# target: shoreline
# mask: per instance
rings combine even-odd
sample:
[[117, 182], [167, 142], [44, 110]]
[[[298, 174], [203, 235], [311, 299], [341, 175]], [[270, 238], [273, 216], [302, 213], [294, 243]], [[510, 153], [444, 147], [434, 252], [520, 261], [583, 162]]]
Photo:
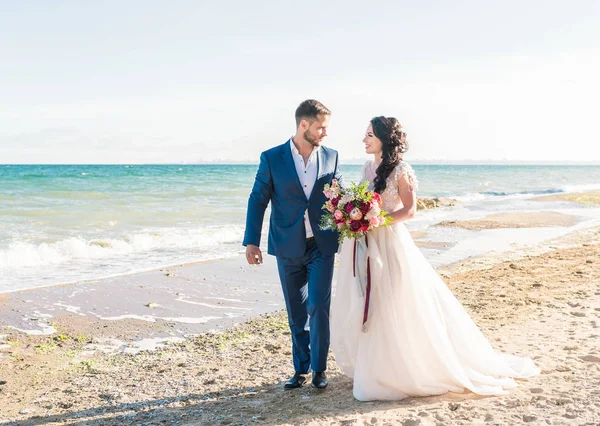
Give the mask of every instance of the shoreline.
[[[243, 320], [284, 307], [274, 258], [264, 253], [265, 264], [258, 266], [247, 265], [242, 255], [202, 260], [107, 277], [12, 291], [0, 293], [0, 325], [28, 334], [50, 335], [57, 332], [52, 322], [61, 323], [64, 317], [74, 316], [80, 323], [81, 317], [112, 324], [110, 328], [120, 328], [116, 324], [125, 324], [124, 320], [143, 324], [144, 333], [152, 337], [183, 337], [213, 329], [222, 329]], [[432, 222], [426, 230], [412, 230], [411, 234], [416, 244], [427, 256], [437, 269], [451, 269], [453, 265], [491, 256], [515, 251], [520, 247], [540, 246], [544, 241], [595, 226], [584, 218], [545, 210], [534, 212], [507, 212], [487, 214], [476, 219], [465, 219], [453, 221]], [[455, 241], [444, 236], [444, 228], [454, 228], [462, 232]], [[465, 231], [474, 242], [464, 244]], [[532, 230], [520, 229], [525, 232], [515, 233], [523, 224]], [[155, 332], [149, 325], [164, 329], [162, 333]], [[508, 238], [513, 238], [513, 244], [502, 243]], [[131, 325], [123, 325], [123, 330], [130, 329]], [[119, 304], [111, 299], [116, 294]], [[232, 287], [230, 283], [238, 281], [237, 285]], [[247, 303], [249, 297], [253, 300], [252, 304]]]
[[[39, 285], [11, 290], [4, 290], [0, 289], [0, 295], [45, 288], [67, 285], [74, 285], [91, 282], [103, 281], [120, 277], [124, 277], [156, 271], [164, 269], [168, 269], [206, 262], [221, 261], [226, 259], [239, 257], [244, 252], [240, 242], [240, 251], [235, 255], [228, 255], [224, 257], [214, 257], [205, 259], [189, 260], [182, 262], [178, 262], [166, 263], [161, 265], [131, 270], [126, 272], [121, 272], [104, 275], [100, 275], [92, 278], [87, 278], [41, 285]], [[418, 210], [430, 210], [442, 207], [452, 207], [460, 203], [456, 200], [444, 197], [419, 197]]]
[[[539, 216], [525, 219], [524, 224], [519, 225], [517, 219], [508, 212], [490, 213], [491, 219], [486, 221], [486, 216], [473, 220], [446, 220], [431, 224], [437, 226], [452, 227], [475, 230], [496, 229], [502, 228], [511, 229], [526, 227], [536, 228], [543, 227], [571, 226], [577, 222], [570, 221], [560, 213], [555, 213], [554, 217], [549, 216], [554, 212], [540, 211], [531, 216]], [[238, 258], [244, 253], [242, 247], [237, 255], [172, 263], [121, 273], [110, 274], [87, 279], [83, 279], [17, 289], [13, 290], [0, 290], [0, 296], [15, 293], [40, 289], [83, 284], [103, 281], [181, 267]], [[535, 201], [566, 201], [576, 204], [587, 204], [585, 197], [597, 197], [600, 204], [600, 191], [586, 191], [584, 192], [568, 192], [530, 198]], [[438, 209], [446, 209], [461, 206], [463, 202], [451, 197], [418, 197], [418, 211], [431, 211]], [[453, 242], [427, 240], [429, 230], [410, 231], [413, 238], [421, 248], [430, 249], [441, 249], [453, 246]], [[521, 216], [529, 215], [529, 212], [516, 212]], [[502, 219], [509, 215], [507, 221]], [[458, 259], [454, 262], [459, 262], [463, 259]]]
[[[279, 284], [274, 260], [267, 258], [261, 267], [240, 264], [241, 256], [213, 261], [202, 261], [101, 280], [95, 280], [37, 288], [2, 294], [5, 305], [1, 308], [0, 325], [32, 334], [54, 334], [52, 323], [57, 318], [67, 316], [84, 317], [109, 323], [117, 329], [121, 320], [136, 320], [142, 325], [167, 325], [172, 331], [163, 334], [167, 337], [199, 333], [213, 328], [220, 329], [246, 318], [284, 306], [278, 299]], [[251, 300], [245, 300], [249, 294], [254, 294]]]
[[[78, 285], [78, 284], [105, 280], [145, 273], [162, 269], [168, 269], [186, 265], [205, 262], [218, 261], [225, 259], [238, 257], [242, 251], [242, 247], [236, 254], [230, 254], [224, 257], [217, 256], [205, 259], [193, 260], [186, 260], [182, 262], [168, 261], [166, 263], [155, 266], [134, 269], [123, 272], [110, 273], [89, 278], [84, 278], [39, 285], [31, 285], [25, 288], [7, 289], [0, 289], [0, 294], [10, 294], [21, 291], [67, 285]], [[539, 197], [528, 198], [536, 202], [544, 201], [553, 203], [564, 208], [564, 204], [581, 205], [588, 207], [593, 204], [588, 202], [588, 197], [596, 197], [600, 201], [600, 191], [593, 190], [580, 192], [568, 192]], [[453, 197], [418, 197], [418, 209], [423, 212], [450, 211], [456, 208], [460, 210], [465, 203]], [[424, 238], [414, 236], [421, 248], [432, 250], [442, 250], [450, 248], [456, 242], [448, 241], [428, 241]], [[432, 223], [431, 225], [452, 227], [456, 221], [447, 220], [440, 223]], [[513, 224], [509, 223], [504, 226], [497, 226], [497, 228], [515, 228]], [[478, 229], [491, 229], [484, 224]], [[531, 227], [539, 227], [539, 224], [531, 223]], [[471, 229], [466, 225], [458, 225], [465, 229]], [[555, 222], [547, 226], [557, 226]], [[418, 235], [422, 231], [413, 231]], [[506, 212], [498, 213], [503, 216]], [[452, 261], [460, 261], [459, 258]], [[464, 222], [463, 219], [457, 222]]]
[[51, 284], [5, 291], [0, 291], [0, 301], [2, 296], [21, 292], [25, 292], [38, 289], [44, 289], [56, 287], [76, 285], [88, 283], [105, 281], [122, 277], [128, 277], [153, 272], [161, 272], [165, 270], [193, 265], [220, 261], [238, 257], [239, 256], [230, 256], [215, 258], [203, 259], [192, 261], [169, 264], [165, 266], [160, 266], [131, 271], [130, 272], [113, 274], [94, 278], [78, 280], [60, 283]]
[[[58, 333], [54, 323], [61, 324], [75, 321], [80, 323], [84, 317], [89, 322], [107, 323], [112, 325], [104, 328], [114, 329], [116, 334], [124, 334], [136, 324], [144, 336], [156, 338], [184, 337], [212, 330], [220, 330], [250, 318], [284, 308], [275, 260], [272, 256], [265, 255], [263, 264], [258, 266], [247, 265], [242, 255], [220, 259], [203, 260], [158, 269], [101, 279], [39, 287], [0, 294], [0, 326], [29, 335], [52, 335]], [[508, 258], [512, 254], [532, 249], [530, 243], [497, 251], [490, 249], [473, 256], [464, 256], [436, 267], [438, 271], [452, 270], [459, 264], [480, 262], [492, 258]], [[417, 246], [424, 250], [443, 252], [456, 247], [456, 242], [434, 241], [427, 239], [428, 233], [415, 230], [412, 234]], [[536, 243], [534, 247], [548, 246], [548, 242], [594, 228], [588, 227], [581, 230], [573, 230], [564, 235]], [[485, 216], [481, 221], [486, 222]]]

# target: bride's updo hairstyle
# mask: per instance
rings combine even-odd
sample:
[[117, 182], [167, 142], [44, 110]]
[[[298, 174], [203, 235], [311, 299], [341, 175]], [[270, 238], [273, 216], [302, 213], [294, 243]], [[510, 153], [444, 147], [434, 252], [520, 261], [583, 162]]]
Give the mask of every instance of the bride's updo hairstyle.
[[380, 116], [372, 119], [371, 123], [374, 135], [382, 142], [382, 161], [376, 171], [376, 176], [374, 180], [374, 191], [380, 194], [386, 189], [386, 181], [389, 176], [402, 159], [403, 154], [408, 150], [408, 144], [406, 140], [406, 133], [402, 131], [402, 127], [396, 118]]

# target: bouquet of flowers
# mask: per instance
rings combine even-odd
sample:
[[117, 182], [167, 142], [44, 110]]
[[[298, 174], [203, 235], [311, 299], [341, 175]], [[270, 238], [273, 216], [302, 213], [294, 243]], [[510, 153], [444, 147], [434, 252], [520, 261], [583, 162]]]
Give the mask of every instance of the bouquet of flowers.
[[339, 233], [339, 240], [340, 244], [345, 238], [358, 239], [374, 228], [391, 224], [391, 220], [386, 212], [381, 209], [382, 203], [380, 195], [373, 191], [368, 191], [368, 181], [358, 185], [353, 182], [349, 188], [342, 188], [335, 178], [331, 185], [325, 184], [324, 193], [328, 199], [322, 207], [326, 211], [322, 217], [320, 225], [321, 229], [337, 229]]

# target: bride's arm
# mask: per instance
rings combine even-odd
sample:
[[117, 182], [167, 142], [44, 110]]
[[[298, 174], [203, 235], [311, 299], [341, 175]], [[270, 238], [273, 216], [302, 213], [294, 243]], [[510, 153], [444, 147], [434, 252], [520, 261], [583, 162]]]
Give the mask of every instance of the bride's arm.
[[415, 187], [407, 179], [406, 175], [401, 174], [398, 180], [399, 194], [403, 207], [389, 214], [394, 223], [405, 221], [415, 216], [416, 208], [417, 204]]

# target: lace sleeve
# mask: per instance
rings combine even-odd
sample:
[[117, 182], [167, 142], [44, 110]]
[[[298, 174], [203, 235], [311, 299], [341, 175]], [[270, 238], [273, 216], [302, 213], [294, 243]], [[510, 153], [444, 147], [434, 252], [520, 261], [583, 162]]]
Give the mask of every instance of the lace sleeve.
[[410, 192], [418, 190], [418, 181], [413, 169], [408, 163], [401, 161], [396, 168], [395, 173], [395, 180], [397, 183], [400, 190], [402, 184], [399, 179], [403, 176], [409, 186]]

